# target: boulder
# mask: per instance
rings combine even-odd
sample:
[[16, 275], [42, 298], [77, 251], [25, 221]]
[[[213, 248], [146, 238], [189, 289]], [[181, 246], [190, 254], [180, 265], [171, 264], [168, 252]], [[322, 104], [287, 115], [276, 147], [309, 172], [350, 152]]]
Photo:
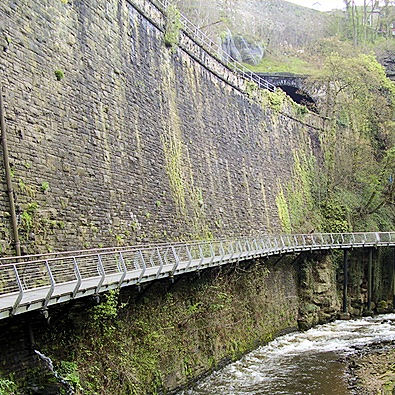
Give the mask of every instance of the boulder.
[[237, 61], [247, 63], [252, 65], [256, 65], [260, 63], [264, 55], [264, 48], [262, 44], [254, 40], [245, 37], [241, 35], [237, 35], [233, 36], [230, 32], [222, 38], [222, 49], [229, 55]]
[[242, 58], [240, 53], [236, 46], [232, 35], [229, 33], [223, 38], [222, 39], [221, 45], [224, 52], [235, 60], [241, 63], [242, 59]]

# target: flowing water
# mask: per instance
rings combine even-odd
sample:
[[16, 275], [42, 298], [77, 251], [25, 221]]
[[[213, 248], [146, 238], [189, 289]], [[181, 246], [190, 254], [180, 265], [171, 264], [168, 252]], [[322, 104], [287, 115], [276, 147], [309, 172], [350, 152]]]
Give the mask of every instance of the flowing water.
[[44, 363], [47, 368], [53, 375], [59, 384], [61, 384], [65, 390], [67, 395], [72, 395], [75, 393], [73, 388], [71, 384], [62, 377], [54, 368], [54, 366], [52, 360], [48, 357], [39, 351], [37, 350], [33, 350]]
[[248, 354], [239, 361], [234, 363], [215, 373], [196, 385], [194, 389], [183, 392], [179, 395], [248, 395], [252, 394], [271, 395], [350, 395], [351, 391], [348, 387], [345, 371], [346, 367], [341, 361], [341, 357], [354, 353], [366, 345], [395, 340], [395, 313], [380, 316], [348, 321], [337, 321], [316, 327], [305, 332], [284, 335]]

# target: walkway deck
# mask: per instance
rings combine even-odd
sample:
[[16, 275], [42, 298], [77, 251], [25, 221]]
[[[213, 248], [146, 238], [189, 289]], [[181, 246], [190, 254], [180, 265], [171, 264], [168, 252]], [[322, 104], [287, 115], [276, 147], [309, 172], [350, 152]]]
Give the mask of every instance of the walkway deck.
[[168, 277], [173, 277], [185, 273], [197, 271], [207, 268], [269, 256], [320, 250], [361, 248], [374, 247], [395, 247], [395, 232], [380, 233], [309, 234], [281, 235], [270, 235], [198, 242], [149, 245], [145, 246], [134, 246], [58, 253], [42, 255], [7, 258], [0, 259], [0, 319], [61, 303], [74, 299], [96, 294], [122, 287], [136, 285]]

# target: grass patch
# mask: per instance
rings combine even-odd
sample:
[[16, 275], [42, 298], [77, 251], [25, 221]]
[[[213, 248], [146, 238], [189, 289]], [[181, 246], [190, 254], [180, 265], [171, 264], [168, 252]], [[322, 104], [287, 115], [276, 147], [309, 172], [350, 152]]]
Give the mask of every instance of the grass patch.
[[263, 58], [260, 64], [255, 66], [249, 65], [245, 65], [254, 72], [265, 73], [292, 73], [296, 74], [317, 75], [319, 72], [319, 68], [315, 65], [304, 60], [293, 56], [275, 56], [268, 55]]

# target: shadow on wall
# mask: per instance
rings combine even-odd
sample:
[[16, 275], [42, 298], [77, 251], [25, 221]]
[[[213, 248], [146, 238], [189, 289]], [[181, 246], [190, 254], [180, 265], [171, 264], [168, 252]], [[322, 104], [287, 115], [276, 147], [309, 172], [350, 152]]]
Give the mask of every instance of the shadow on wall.
[[305, 105], [309, 110], [313, 112], [318, 113], [318, 111], [316, 103], [312, 97], [308, 94], [302, 90], [296, 87], [287, 85], [278, 85], [278, 88], [280, 88], [284, 91], [297, 103], [301, 105]]

